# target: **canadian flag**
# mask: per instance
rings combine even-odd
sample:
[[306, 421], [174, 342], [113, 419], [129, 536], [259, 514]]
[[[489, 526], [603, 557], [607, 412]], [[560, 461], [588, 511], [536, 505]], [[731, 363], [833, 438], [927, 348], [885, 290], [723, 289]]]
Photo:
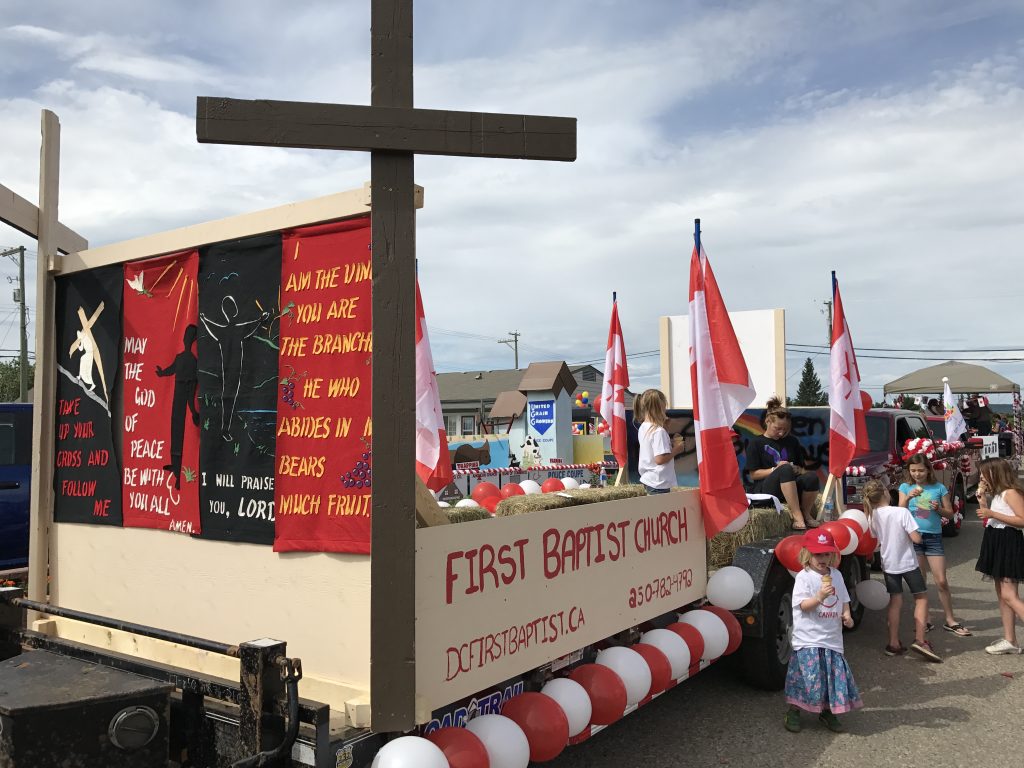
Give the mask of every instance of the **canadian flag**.
[[417, 280], [416, 287], [416, 322], [415, 345], [416, 371], [416, 472], [430, 490], [439, 491], [451, 483], [453, 476], [439, 394], [420, 291]]
[[600, 407], [600, 414], [610, 427], [610, 442], [612, 451], [620, 468], [627, 467], [627, 427], [625, 419], [625, 391], [629, 384], [627, 363], [623, 337], [617, 311], [617, 301], [613, 298], [613, 306], [606, 355]]
[[871, 406], [870, 398], [860, 390], [860, 379], [853, 343], [843, 308], [837, 280], [833, 271], [833, 316], [830, 361], [830, 381], [829, 402], [830, 406], [829, 473], [840, 479], [857, 454], [869, 450], [865, 413]]
[[691, 385], [700, 492], [706, 536], [713, 536], [744, 512], [748, 506], [732, 441], [732, 427], [755, 397], [755, 390], [713, 272], [700, 242], [698, 230], [695, 234], [695, 247], [692, 253], [689, 286], [689, 332]]

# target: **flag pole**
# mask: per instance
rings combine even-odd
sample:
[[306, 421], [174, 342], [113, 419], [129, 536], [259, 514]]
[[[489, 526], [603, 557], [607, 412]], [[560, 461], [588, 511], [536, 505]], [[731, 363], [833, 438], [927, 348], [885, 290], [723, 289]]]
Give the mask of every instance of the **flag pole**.
[[701, 251], [700, 232], [700, 219], [695, 217], [694, 222], [694, 236], [695, 246], [699, 257]]
[[[841, 514], [845, 511], [842, 496], [842, 480], [837, 478], [829, 472], [826, 484], [821, 497], [821, 504], [818, 508], [818, 519], [822, 518], [825, 503], [834, 495], [835, 500], [834, 504], [834, 508], [837, 514]], [[834, 303], [835, 299], [836, 279], [836, 273], [834, 269], [831, 272], [831, 285], [832, 297], [831, 301]], [[831, 317], [829, 342], [831, 355], [832, 340], [834, 337], [834, 332], [835, 314]]]
[[[615, 480], [613, 485], [618, 487], [621, 483], [625, 468], [620, 466], [616, 474]], [[616, 304], [617, 300], [617, 292], [613, 290], [612, 294], [613, 304], [613, 308]]]

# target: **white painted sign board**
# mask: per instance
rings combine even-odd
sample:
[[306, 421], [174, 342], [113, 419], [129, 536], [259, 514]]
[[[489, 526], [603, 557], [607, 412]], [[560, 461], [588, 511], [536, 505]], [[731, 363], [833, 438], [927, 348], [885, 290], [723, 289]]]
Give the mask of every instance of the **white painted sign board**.
[[[756, 391], [756, 397], [751, 407], [763, 407], [767, 400], [775, 395], [786, 397], [785, 320], [783, 308], [734, 312], [730, 312], [729, 316], [741, 348]], [[689, 341], [689, 316], [662, 316], [659, 323], [661, 362], [661, 387], [668, 401], [669, 408], [690, 409], [693, 405], [690, 376]]]

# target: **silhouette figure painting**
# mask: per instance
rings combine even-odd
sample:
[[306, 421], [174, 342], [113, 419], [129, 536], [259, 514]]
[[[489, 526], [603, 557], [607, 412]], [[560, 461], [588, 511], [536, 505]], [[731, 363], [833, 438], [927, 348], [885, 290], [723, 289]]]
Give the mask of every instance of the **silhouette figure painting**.
[[93, 377], [93, 367], [98, 370], [104, 400], [108, 400], [107, 389], [100, 351], [90, 330], [104, 310], [104, 302], [101, 302], [90, 318], [86, 318], [83, 307], [78, 307], [77, 314], [82, 327], [76, 331], [76, 338], [69, 350], [69, 357], [73, 357], [76, 351], [81, 352], [77, 380], [82, 387], [92, 393], [95, 389], [95, 383]]
[[[233, 297], [229, 295], [223, 298], [221, 307], [224, 318], [224, 323], [217, 322], [200, 313], [199, 318], [207, 332], [218, 345], [221, 359], [221, 436], [224, 441], [232, 441], [231, 429], [242, 378], [245, 369], [244, 362], [244, 353], [247, 340], [257, 332], [261, 324], [270, 318], [270, 312], [263, 311], [257, 319], [238, 322], [239, 309]], [[232, 363], [236, 363], [232, 368], [228, 365]]]
[[186, 410], [191, 411], [193, 424], [198, 426], [200, 419], [196, 403], [198, 372], [197, 359], [193, 349], [197, 336], [197, 325], [191, 324], [186, 327], [183, 338], [183, 349], [167, 367], [156, 366], [155, 371], [158, 377], [174, 376], [174, 386], [170, 424], [170, 448], [171, 464], [165, 465], [164, 470], [171, 472], [175, 478], [175, 488], [180, 490], [180, 477], [184, 442]]

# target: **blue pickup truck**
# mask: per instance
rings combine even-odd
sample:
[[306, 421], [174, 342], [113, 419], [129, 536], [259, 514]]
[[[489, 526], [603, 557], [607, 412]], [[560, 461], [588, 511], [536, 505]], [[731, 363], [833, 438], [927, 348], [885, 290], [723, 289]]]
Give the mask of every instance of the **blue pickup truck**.
[[0, 403], [0, 570], [21, 568], [27, 566], [29, 535], [29, 494], [32, 453], [32, 405], [27, 403]]

